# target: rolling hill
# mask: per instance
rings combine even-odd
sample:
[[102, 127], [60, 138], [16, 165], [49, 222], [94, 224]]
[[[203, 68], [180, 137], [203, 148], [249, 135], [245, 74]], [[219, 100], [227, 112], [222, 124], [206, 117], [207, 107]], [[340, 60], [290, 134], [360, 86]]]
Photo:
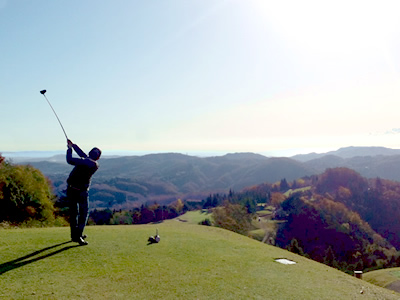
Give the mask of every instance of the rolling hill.
[[[7, 299], [69, 299], [73, 298], [92, 299], [288, 299], [399, 299], [399, 294], [374, 285], [324, 265], [286, 251], [222, 229], [185, 223], [174, 220], [155, 225], [115, 226], [90, 226], [86, 229], [90, 245], [81, 247], [69, 242], [69, 228], [48, 228], [0, 230], [0, 297]], [[147, 245], [147, 237], [153, 234], [158, 227], [162, 239], [159, 244]], [[297, 264], [287, 265], [276, 262], [277, 258], [285, 258]]]
[[[400, 181], [400, 159], [399, 150], [380, 147], [348, 147], [323, 154], [298, 155], [291, 158], [284, 157], [272, 158], [252, 153], [237, 153], [211, 157], [199, 157], [173, 153], [150, 154], [141, 156], [105, 157], [100, 160], [101, 167], [94, 177], [91, 193], [92, 198], [96, 199], [92, 207], [126, 208], [140, 205], [145, 202], [156, 201], [160, 203], [172, 202], [178, 198], [200, 200], [204, 198], [211, 193], [226, 193], [230, 190], [239, 191], [246, 187], [267, 182], [272, 183], [279, 181], [284, 178], [289, 181], [303, 177], [323, 173], [327, 168], [346, 167], [356, 171], [366, 178], [380, 178]], [[65, 181], [71, 168], [61, 157], [57, 156], [47, 160], [26, 162], [42, 171], [53, 183], [56, 192], [59, 196], [65, 188]]]
[[400, 268], [389, 268], [387, 269], [377, 270], [369, 272], [364, 275], [364, 279], [369, 282], [382, 287], [399, 292], [400, 292]]
[[[105, 207], [120, 208], [136, 206], [147, 201], [170, 202], [180, 197], [201, 200], [209, 194], [216, 192], [225, 193], [231, 189], [240, 190], [247, 186], [267, 182], [275, 182], [284, 177], [290, 180], [306, 175], [311, 175], [312, 171], [301, 163], [288, 158], [268, 158], [261, 155], [246, 153], [229, 154], [219, 157], [202, 158], [173, 153], [155, 154], [141, 156], [134, 156], [114, 158], [105, 158], [100, 161], [101, 167], [94, 177], [91, 192], [91, 196], [96, 199], [95, 207]], [[65, 187], [65, 180], [72, 167], [64, 163], [57, 163], [46, 161], [32, 162], [30, 164], [39, 169], [50, 178], [59, 195]]]

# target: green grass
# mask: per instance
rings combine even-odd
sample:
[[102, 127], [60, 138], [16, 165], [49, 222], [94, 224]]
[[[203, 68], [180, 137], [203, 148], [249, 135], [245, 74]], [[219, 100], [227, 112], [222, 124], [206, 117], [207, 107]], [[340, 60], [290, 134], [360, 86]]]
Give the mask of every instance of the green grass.
[[309, 187], [305, 187], [296, 189], [292, 190], [294, 189], [290, 189], [283, 194], [287, 197], [288, 197], [292, 194], [298, 192], [303, 192], [311, 189], [310, 185]]
[[[0, 230], [0, 299], [378, 299], [398, 299], [399, 295], [336, 270], [286, 251], [219, 228], [195, 225], [170, 219], [162, 224], [150, 225], [106, 226], [93, 226], [87, 227], [89, 245], [81, 247], [69, 242], [69, 228], [45, 228]], [[155, 233], [157, 227], [162, 240], [159, 244], [147, 245], [147, 238]], [[296, 265], [283, 265], [275, 262], [275, 258], [286, 258], [296, 261]], [[364, 294], [359, 293], [364, 287]]]
[[264, 215], [270, 215], [272, 213], [271, 210], [259, 210], [261, 211], [257, 211], [257, 215], [261, 216]]
[[189, 211], [185, 213], [185, 214], [178, 217], [177, 219], [185, 221], [191, 224], [198, 224], [203, 221], [207, 218], [211, 220], [212, 218], [212, 214], [202, 210], [197, 210], [195, 211]]
[[250, 231], [248, 235], [252, 238], [258, 240], [258, 241], [262, 241], [265, 235], [265, 230], [263, 229], [257, 229]]
[[391, 284], [395, 282], [400, 280], [400, 268], [388, 268], [390, 269], [385, 269], [373, 271], [368, 272], [363, 274], [363, 279], [369, 282], [382, 287], [386, 287]]

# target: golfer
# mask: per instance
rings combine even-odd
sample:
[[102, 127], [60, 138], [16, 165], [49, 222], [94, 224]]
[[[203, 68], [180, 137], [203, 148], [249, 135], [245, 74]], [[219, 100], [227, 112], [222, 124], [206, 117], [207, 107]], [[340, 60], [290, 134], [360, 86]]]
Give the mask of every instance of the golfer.
[[[67, 196], [70, 206], [70, 216], [71, 238], [73, 242], [77, 242], [81, 245], [86, 245], [89, 243], [85, 240], [86, 236], [83, 233], [88, 217], [88, 211], [89, 205], [88, 192], [92, 175], [96, 172], [99, 167], [97, 161], [101, 155], [101, 150], [97, 148], [94, 148], [90, 151], [88, 156], [75, 144], [68, 139], [67, 142], [68, 149], [66, 155], [67, 163], [75, 166], [71, 172], [67, 180]], [[72, 157], [72, 149], [78, 154], [80, 158]]]

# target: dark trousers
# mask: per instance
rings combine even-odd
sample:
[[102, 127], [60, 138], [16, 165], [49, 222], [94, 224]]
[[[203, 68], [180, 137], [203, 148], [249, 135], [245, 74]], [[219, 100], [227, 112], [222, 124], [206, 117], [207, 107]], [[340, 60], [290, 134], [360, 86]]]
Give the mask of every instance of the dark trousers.
[[69, 202], [70, 208], [70, 221], [71, 235], [71, 239], [76, 239], [82, 236], [85, 227], [87, 222], [89, 205], [88, 192], [87, 190], [80, 190], [70, 186], [67, 189], [67, 197]]

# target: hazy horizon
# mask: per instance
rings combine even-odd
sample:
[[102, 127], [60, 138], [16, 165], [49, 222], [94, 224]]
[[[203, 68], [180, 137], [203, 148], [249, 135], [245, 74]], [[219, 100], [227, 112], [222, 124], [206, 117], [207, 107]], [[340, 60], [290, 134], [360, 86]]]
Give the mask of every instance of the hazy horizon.
[[[356, 146], [350, 146], [346, 147], [342, 147], [332, 149], [328, 148], [325, 151], [317, 152], [310, 149], [289, 149], [285, 151], [273, 152], [255, 152], [247, 151], [249, 152], [231, 151], [194, 151], [190, 152], [180, 151], [131, 151], [121, 150], [103, 151], [103, 157], [124, 156], [142, 156], [150, 154], [177, 153], [192, 156], [202, 157], [223, 156], [227, 154], [242, 153], [250, 153], [259, 154], [268, 157], [292, 157], [297, 155], [318, 154], [324, 154], [333, 151], [337, 151], [344, 148], [350, 148]], [[62, 150], [57, 150], [53, 151], [0, 151], [1, 155], [9, 159], [38, 158], [48, 158], [60, 155], [65, 155], [66, 151]], [[375, 148], [381, 146], [368, 146], [365, 148]], [[387, 149], [400, 150], [393, 148], [389, 148]], [[85, 149], [84, 151], [89, 152]]]

